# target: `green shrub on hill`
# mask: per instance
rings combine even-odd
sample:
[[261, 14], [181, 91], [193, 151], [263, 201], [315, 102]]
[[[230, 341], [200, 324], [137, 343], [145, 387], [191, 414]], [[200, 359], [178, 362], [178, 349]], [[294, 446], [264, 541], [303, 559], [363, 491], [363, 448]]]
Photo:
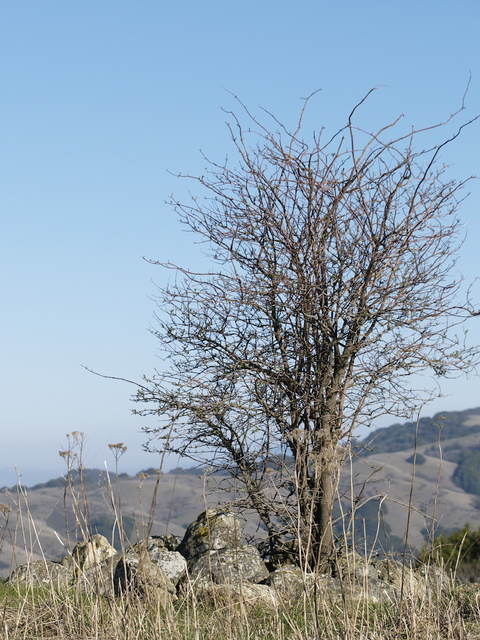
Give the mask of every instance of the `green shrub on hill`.
[[462, 450], [459, 455], [457, 461], [457, 466], [452, 476], [452, 480], [466, 492], [480, 495], [480, 450], [476, 449], [471, 450]]
[[416, 456], [413, 454], [406, 459], [406, 462], [412, 464], [421, 465], [425, 463], [426, 461], [426, 457], [421, 453], [417, 453]]
[[[402, 543], [402, 539], [392, 533], [392, 527], [386, 521], [384, 517], [388, 512], [388, 508], [384, 501], [376, 498], [367, 501], [363, 504], [355, 509], [353, 528], [353, 533], [351, 530], [351, 524], [349, 524], [347, 535], [349, 542], [362, 549], [366, 548], [370, 551], [385, 552], [397, 552], [400, 548]], [[335, 533], [338, 540], [344, 539], [345, 533], [345, 525], [348, 520], [344, 518], [340, 510], [339, 505], [336, 505], [334, 512], [335, 520]], [[343, 504], [343, 514], [347, 514], [349, 510], [348, 504]]]
[[473, 529], [469, 523], [467, 523], [461, 530], [457, 530], [450, 533], [442, 533], [434, 539], [433, 544], [425, 545], [419, 553], [418, 563], [432, 563], [446, 568], [455, 572], [459, 579], [466, 582], [478, 582], [480, 578], [480, 527]]

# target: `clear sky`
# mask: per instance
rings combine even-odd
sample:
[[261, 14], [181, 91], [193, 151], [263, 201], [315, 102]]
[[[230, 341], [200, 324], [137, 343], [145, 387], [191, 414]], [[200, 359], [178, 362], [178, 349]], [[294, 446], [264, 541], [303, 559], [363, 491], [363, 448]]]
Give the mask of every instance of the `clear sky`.
[[[15, 464], [27, 484], [57, 475], [65, 469], [57, 451], [66, 447], [66, 434], [76, 430], [86, 433], [85, 459], [88, 466], [114, 466], [108, 443], [124, 442], [128, 446], [121, 469], [131, 472], [159, 464], [157, 457], [142, 452], [142, 425], [155, 423], [131, 415], [130, 386], [94, 376], [81, 367], [136, 380], [159, 365], [156, 340], [148, 331], [153, 324], [155, 286], [166, 282], [167, 275], [142, 257], [187, 264], [199, 251], [164, 202], [172, 192], [181, 198], [188, 187], [168, 172], [202, 172], [205, 164], [199, 149], [220, 162], [231, 151], [222, 108], [234, 109], [232, 91], [256, 112], [260, 104], [290, 126], [298, 115], [302, 97], [319, 88], [307, 122], [317, 129], [342, 125], [352, 106], [373, 86], [379, 87], [362, 112], [364, 126], [381, 126], [404, 112], [406, 125], [425, 126], [440, 121], [458, 108], [471, 72], [472, 79], [463, 120], [480, 113], [480, 52], [478, 44], [480, 6], [477, 0], [334, 1], [310, 0], [186, 0], [182, 2], [103, 0], [73, 2], [26, 0], [0, 3], [0, 287], [2, 307], [0, 317], [0, 395], [1, 409], [0, 484], [15, 482]], [[480, 187], [475, 181], [461, 210], [467, 234], [458, 264], [467, 278], [474, 279], [479, 273]], [[480, 125], [475, 124], [443, 154], [454, 178], [480, 173]], [[462, 409], [480, 406], [479, 382], [476, 378], [443, 384], [446, 397], [430, 406], [425, 415], [444, 409]], [[480, 343], [480, 318], [469, 325], [472, 340]]]

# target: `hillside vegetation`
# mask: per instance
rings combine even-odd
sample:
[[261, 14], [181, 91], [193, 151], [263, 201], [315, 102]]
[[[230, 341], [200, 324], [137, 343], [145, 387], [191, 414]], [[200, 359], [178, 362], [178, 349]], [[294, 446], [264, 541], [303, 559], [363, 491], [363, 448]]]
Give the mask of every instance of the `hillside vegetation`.
[[[480, 408], [459, 412], [449, 412], [422, 419], [417, 428], [412, 422], [378, 430], [356, 448], [357, 454], [343, 472], [339, 489], [339, 500], [335, 513], [337, 534], [342, 536], [347, 528], [358, 545], [373, 544], [384, 549], [403, 550], [407, 538], [410, 547], [418, 549], [439, 530], [446, 534], [462, 529], [467, 521], [474, 528], [479, 526], [480, 460]], [[128, 538], [135, 540], [148, 520], [158, 480], [158, 485], [151, 531], [155, 536], [170, 533], [180, 536], [201, 511], [222, 502], [239, 501], [243, 496], [231, 487], [229, 493], [221, 483], [225, 476], [210, 475], [207, 468], [176, 469], [157, 478], [156, 469], [148, 469], [133, 477], [121, 472], [117, 479], [109, 478], [100, 470], [82, 469], [83, 490], [73, 471], [69, 480], [82, 498], [91, 529], [118, 543], [115, 524], [117, 513], [121, 509], [123, 528]], [[0, 575], [7, 576], [12, 566], [30, 559], [40, 559], [45, 552], [52, 559], [60, 558], [77, 540], [76, 522], [67, 516], [72, 510], [71, 496], [65, 494], [65, 478], [59, 477], [26, 489], [13, 487], [7, 490], [2, 502], [10, 509], [8, 533], [5, 528], [1, 542]], [[247, 536], [260, 537], [265, 535], [252, 513], [246, 513], [244, 530]], [[114, 502], [108, 490], [109, 482], [113, 485]], [[407, 515], [412, 506], [407, 530]], [[35, 525], [27, 524], [29, 517]]]
[[[372, 599], [372, 584], [343, 576], [342, 592], [314, 596], [307, 591], [298, 599], [266, 600], [260, 584], [255, 591], [236, 594], [217, 586], [201, 601], [198, 594], [186, 590], [176, 601], [165, 605], [155, 597], [140, 598], [130, 593], [114, 599], [74, 590], [62, 593], [53, 586], [22, 588], [0, 583], [0, 622], [11, 637], [89, 638], [114, 636], [122, 640], [157, 637], [179, 638], [222, 637], [237, 640], [259, 637], [286, 640], [302, 638], [367, 638], [383, 640], [401, 637], [422, 640], [434, 638], [480, 638], [479, 585], [456, 583], [451, 574], [419, 568], [418, 575], [425, 576], [416, 593], [399, 587], [397, 600]], [[478, 582], [480, 535], [477, 489], [473, 479], [478, 465], [475, 457], [480, 450], [480, 408], [442, 417], [449, 428], [441, 427], [440, 415], [421, 425], [423, 437], [415, 439], [416, 425], [396, 425], [373, 434], [383, 448], [365, 452], [352, 458], [341, 479], [335, 515], [339, 549], [355, 544], [363, 553], [372, 548], [396, 550], [407, 563], [413, 550], [418, 558], [445, 566], [465, 581]], [[210, 474], [208, 468], [183, 470], [178, 468], [166, 474], [150, 468], [133, 477], [124, 473], [110, 477], [100, 470], [86, 469], [68, 474], [68, 484], [62, 476], [29, 488], [15, 487], [4, 490], [0, 531], [0, 572], [5, 578], [16, 565], [41, 559], [58, 559], [89, 533], [99, 533], [125, 547], [146, 535], [182, 534], [201, 511], [227, 501], [241, 512], [241, 493], [222, 490], [221, 483], [231, 478]], [[242, 528], [247, 541], [264, 535], [251, 513], [244, 513]]]
[[[374, 500], [382, 507], [377, 517], [378, 538], [386, 548], [399, 548], [399, 539], [404, 546], [407, 537], [410, 545], [417, 550], [439, 530], [448, 533], [460, 529], [468, 522], [475, 526], [480, 523], [478, 510], [480, 486], [480, 408], [458, 412], [447, 412], [437, 414], [431, 418], [422, 418], [418, 424], [413, 423], [397, 424], [372, 432], [366, 440], [357, 443], [349, 474], [344, 474], [340, 486], [344, 503], [361, 504]], [[370, 522], [364, 526], [372, 531], [374, 523]]]
[[362, 452], [363, 456], [401, 451], [414, 448], [415, 445], [436, 444], [440, 438], [442, 442], [454, 438], [463, 438], [480, 432], [480, 408], [475, 408], [462, 411], [437, 413], [432, 417], [419, 418], [418, 423], [408, 422], [400, 424], [396, 423], [386, 428], [380, 428], [373, 431], [360, 444], [365, 447]]

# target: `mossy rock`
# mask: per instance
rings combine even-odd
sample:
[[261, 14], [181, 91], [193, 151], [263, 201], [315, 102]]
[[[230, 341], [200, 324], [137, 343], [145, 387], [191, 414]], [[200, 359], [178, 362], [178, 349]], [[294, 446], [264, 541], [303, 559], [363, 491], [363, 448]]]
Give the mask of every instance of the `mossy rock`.
[[71, 585], [73, 577], [72, 571], [68, 568], [58, 563], [46, 560], [40, 560], [33, 562], [24, 564], [15, 569], [10, 575], [8, 582], [11, 585], [25, 585], [37, 587], [49, 586], [59, 590], [64, 589]]
[[204, 512], [189, 526], [181, 543], [177, 550], [188, 560], [195, 558], [206, 552], [216, 550], [240, 548], [242, 535], [240, 524], [234, 513], [228, 510], [218, 509], [211, 509]]

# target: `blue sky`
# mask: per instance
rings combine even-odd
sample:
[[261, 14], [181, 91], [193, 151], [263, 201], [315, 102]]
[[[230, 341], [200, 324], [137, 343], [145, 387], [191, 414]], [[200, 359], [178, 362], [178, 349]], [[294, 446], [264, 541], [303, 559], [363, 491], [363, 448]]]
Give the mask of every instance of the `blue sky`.
[[[107, 444], [124, 441], [128, 448], [121, 465], [130, 472], [158, 464], [157, 458], [141, 451], [143, 419], [131, 415], [130, 386], [90, 375], [81, 364], [106, 374], [138, 379], [158, 365], [156, 339], [147, 331], [153, 324], [155, 285], [165, 283], [167, 275], [142, 257], [187, 264], [195, 257], [202, 259], [191, 235], [184, 233], [165, 201], [171, 193], [186, 195], [187, 186], [168, 172], [202, 173], [205, 163], [199, 149], [218, 161], [231, 151], [222, 108], [235, 108], [232, 91], [257, 113], [260, 104], [289, 125], [297, 119], [302, 97], [319, 88], [306, 123], [313, 128], [341, 126], [353, 105], [373, 86], [379, 87], [361, 113], [365, 127], [384, 125], [403, 112], [405, 125], [425, 126], [442, 120], [458, 108], [471, 72], [472, 80], [462, 120], [480, 113], [480, 57], [477, 43], [480, 9], [477, 1], [340, 2], [264, 0], [180, 2], [105, 0], [69, 2], [31, 0], [0, 5], [0, 288], [2, 300], [0, 385], [2, 444], [0, 456], [0, 484], [14, 482], [16, 464], [26, 485], [64, 471], [57, 451], [65, 447], [67, 433], [76, 430], [86, 433], [85, 459], [88, 466], [114, 465]], [[461, 210], [467, 234], [458, 265], [469, 280], [478, 276], [479, 184], [475, 181]], [[480, 128], [476, 123], [443, 154], [454, 178], [480, 173], [478, 147]], [[444, 409], [461, 409], [479, 406], [477, 378], [443, 384], [446, 397], [430, 406], [425, 415]], [[480, 319], [469, 325], [473, 342], [480, 342]]]

